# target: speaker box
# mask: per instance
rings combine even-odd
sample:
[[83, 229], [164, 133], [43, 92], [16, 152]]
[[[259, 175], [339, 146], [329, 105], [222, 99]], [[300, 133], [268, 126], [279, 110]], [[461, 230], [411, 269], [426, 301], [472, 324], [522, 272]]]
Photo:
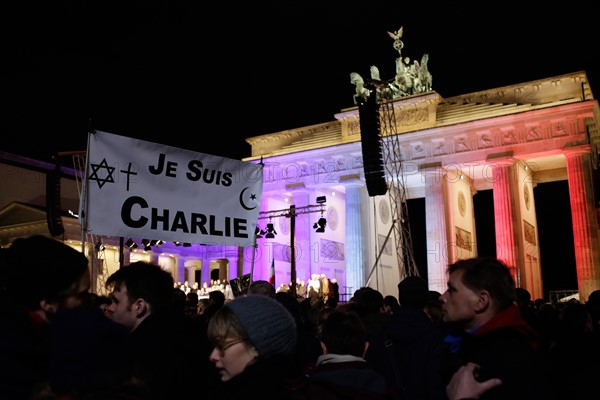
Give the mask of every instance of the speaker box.
[[49, 231], [52, 236], [58, 236], [64, 234], [64, 228], [61, 217], [62, 212], [61, 207], [61, 185], [60, 164], [57, 162], [54, 170], [46, 172], [46, 212], [47, 224]]
[[376, 92], [374, 89], [367, 99], [359, 103], [359, 118], [360, 124], [363, 166], [368, 194], [372, 197], [386, 194], [388, 189], [385, 177], [380, 131], [380, 119], [379, 106], [376, 100]]

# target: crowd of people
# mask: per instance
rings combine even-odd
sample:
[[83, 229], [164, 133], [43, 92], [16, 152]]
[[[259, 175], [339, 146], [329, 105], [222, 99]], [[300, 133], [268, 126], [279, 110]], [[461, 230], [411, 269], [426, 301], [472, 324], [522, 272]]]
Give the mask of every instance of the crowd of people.
[[[398, 284], [397, 296], [385, 296], [373, 287], [358, 288], [348, 302], [340, 302], [334, 295], [313, 303], [309, 297], [296, 296], [265, 281], [253, 281], [243, 295], [228, 299], [221, 290], [210, 291], [205, 301], [185, 292], [169, 273], [154, 264], [140, 261], [122, 267], [107, 278], [105, 287], [111, 295], [104, 297], [91, 293], [88, 260], [81, 252], [49, 237], [33, 236], [16, 240], [8, 249], [0, 249], [0, 399], [14, 400], [71, 400], [208, 398], [235, 399], [254, 396], [263, 399], [396, 399], [400, 400], [539, 399], [585, 398], [595, 390], [595, 379], [600, 372], [600, 291], [594, 291], [585, 302], [576, 300], [557, 304], [532, 299], [524, 288], [516, 288], [508, 267], [498, 259], [482, 257], [456, 261], [448, 266], [448, 287], [444, 293], [430, 291], [425, 280], [414, 275], [403, 278]], [[30, 256], [32, 247], [45, 256], [43, 261]]]

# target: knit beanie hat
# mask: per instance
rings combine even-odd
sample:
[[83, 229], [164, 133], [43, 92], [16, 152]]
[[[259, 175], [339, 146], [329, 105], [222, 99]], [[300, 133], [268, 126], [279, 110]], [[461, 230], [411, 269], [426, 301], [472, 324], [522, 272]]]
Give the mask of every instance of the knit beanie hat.
[[240, 321], [247, 334], [250, 341], [257, 350], [260, 356], [265, 359], [275, 356], [284, 356], [292, 354], [295, 348], [297, 340], [297, 333], [295, 321], [290, 313], [277, 301], [267, 296], [255, 294], [251, 294], [246, 296], [237, 298], [223, 305], [232, 311]]
[[4, 264], [6, 281], [5, 288], [13, 300], [27, 308], [32, 309], [39, 307], [40, 300], [54, 300], [74, 285], [88, 268], [88, 260], [83, 253], [60, 241], [40, 235], [34, 235], [29, 237], [16, 239], [5, 253]]

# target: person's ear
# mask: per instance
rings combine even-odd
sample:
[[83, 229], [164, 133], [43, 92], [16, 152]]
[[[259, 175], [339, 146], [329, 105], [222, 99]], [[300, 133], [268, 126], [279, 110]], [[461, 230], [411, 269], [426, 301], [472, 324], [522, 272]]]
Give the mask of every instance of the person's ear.
[[320, 341], [320, 344], [323, 354], [327, 354], [328, 352], [327, 353], [327, 348], [326, 344], [322, 341]]
[[133, 311], [134, 311], [137, 318], [140, 318], [146, 315], [150, 312], [149, 305], [143, 298], [138, 298], [133, 302], [132, 307]]
[[45, 314], [46, 315], [46, 319], [48, 319], [47, 316], [56, 313], [58, 309], [58, 302], [52, 302], [52, 303], [45, 300], [41, 300], [40, 303], [40, 308]]
[[478, 294], [477, 301], [475, 305], [475, 310], [478, 314], [479, 313], [486, 311], [491, 305], [491, 301], [492, 301], [490, 293], [486, 290], [481, 290]]

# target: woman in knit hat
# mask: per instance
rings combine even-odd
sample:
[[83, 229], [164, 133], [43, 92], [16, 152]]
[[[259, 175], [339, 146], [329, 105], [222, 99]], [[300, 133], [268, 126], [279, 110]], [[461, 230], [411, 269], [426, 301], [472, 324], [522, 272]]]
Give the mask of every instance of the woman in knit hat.
[[228, 399], [241, 399], [249, 395], [260, 395], [262, 399], [279, 399], [288, 397], [287, 380], [290, 364], [297, 341], [297, 331], [295, 321], [289, 312], [278, 301], [266, 296], [253, 294], [239, 297], [225, 304], [210, 320], [208, 327], [208, 336], [214, 347], [209, 357], [219, 371], [222, 383], [216, 387], [214, 392], [215, 396]]

